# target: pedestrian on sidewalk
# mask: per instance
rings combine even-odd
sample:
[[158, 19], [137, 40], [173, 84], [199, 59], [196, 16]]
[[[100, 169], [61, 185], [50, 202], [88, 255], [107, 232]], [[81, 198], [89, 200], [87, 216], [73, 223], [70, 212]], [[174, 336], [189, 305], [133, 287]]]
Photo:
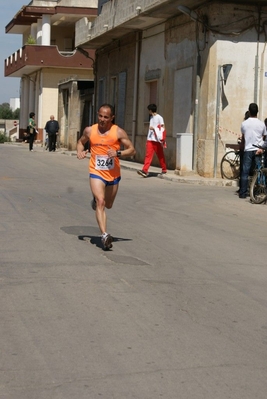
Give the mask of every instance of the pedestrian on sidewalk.
[[258, 105], [255, 103], [251, 103], [248, 110], [250, 114], [249, 118], [242, 122], [241, 127], [242, 139], [244, 142], [244, 150], [240, 183], [240, 187], [239, 198], [244, 199], [247, 197], [248, 178], [252, 164], [257, 161], [255, 158], [257, 150], [253, 145], [262, 145], [264, 138], [267, 134], [266, 127], [264, 123], [257, 118], [258, 112]]
[[55, 120], [54, 115], [50, 115], [50, 120], [46, 122], [45, 129], [45, 130], [48, 135], [48, 144], [49, 152], [53, 151], [54, 153], [56, 149], [57, 136], [59, 131], [59, 124], [57, 120]]
[[[84, 159], [90, 150], [91, 156], [89, 163], [89, 180], [90, 186], [93, 196], [91, 203], [92, 208], [96, 211], [96, 218], [101, 234], [101, 240], [105, 250], [112, 248], [113, 237], [107, 233], [107, 216], [104, 208], [111, 209], [115, 200], [118, 190], [121, 177], [119, 157], [129, 157], [135, 155], [135, 149], [126, 132], [117, 125], [113, 123], [114, 117], [114, 107], [109, 104], [103, 104], [98, 111], [98, 123], [84, 129], [83, 134], [77, 144], [77, 159]], [[89, 140], [89, 150], [84, 150], [85, 145]]]
[[148, 172], [150, 166], [153, 158], [154, 153], [156, 153], [162, 170], [162, 174], [166, 174], [167, 170], [165, 158], [163, 148], [166, 144], [165, 141], [166, 135], [164, 121], [162, 116], [157, 113], [157, 104], [149, 104], [147, 108], [149, 112], [150, 117], [149, 126], [146, 144], [146, 151], [144, 163], [142, 170], [138, 170], [137, 173], [143, 177], [147, 177], [149, 173]]
[[[240, 165], [240, 171], [239, 184], [239, 188], [237, 191], [238, 195], [240, 191], [241, 177], [243, 165], [244, 145], [245, 147], [244, 138], [244, 137], [241, 133], [237, 141], [239, 145], [239, 149]], [[250, 115], [249, 111], [246, 111], [244, 117], [244, 121], [248, 119], [250, 116]]]
[[35, 113], [33, 112], [32, 111], [29, 115], [29, 119], [27, 129], [27, 139], [29, 142], [29, 149], [32, 153], [33, 151], [33, 143], [35, 139], [36, 135], [39, 132], [36, 130]]

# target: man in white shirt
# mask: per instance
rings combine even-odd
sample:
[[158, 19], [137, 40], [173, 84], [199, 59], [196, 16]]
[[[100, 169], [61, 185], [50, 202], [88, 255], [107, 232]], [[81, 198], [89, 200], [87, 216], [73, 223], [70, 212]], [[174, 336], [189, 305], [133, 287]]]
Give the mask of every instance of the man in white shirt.
[[136, 172], [143, 177], [147, 177], [149, 168], [153, 158], [155, 152], [159, 160], [160, 165], [162, 169], [162, 174], [166, 174], [167, 170], [165, 158], [163, 148], [165, 141], [165, 135], [166, 135], [163, 117], [156, 113], [157, 109], [156, 104], [150, 104], [147, 108], [149, 112], [150, 117], [149, 128], [147, 137], [146, 148], [146, 152], [143, 169]]
[[242, 122], [241, 126], [242, 140], [244, 144], [243, 166], [241, 172], [240, 187], [239, 198], [244, 199], [247, 195], [248, 182], [248, 178], [252, 164], [255, 162], [255, 156], [258, 149], [252, 145], [262, 145], [264, 138], [267, 134], [265, 124], [257, 118], [258, 110], [258, 105], [255, 103], [251, 103], [249, 106], [250, 117], [246, 120]]

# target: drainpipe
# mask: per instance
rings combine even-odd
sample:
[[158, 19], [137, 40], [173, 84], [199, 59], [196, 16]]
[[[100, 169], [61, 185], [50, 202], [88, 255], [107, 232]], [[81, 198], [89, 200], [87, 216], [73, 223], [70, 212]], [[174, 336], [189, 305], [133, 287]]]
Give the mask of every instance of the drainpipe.
[[258, 21], [257, 34], [258, 32], [257, 39], [257, 50], [255, 58], [255, 67], [254, 86], [254, 102], [257, 103], [258, 103], [258, 89], [259, 71], [259, 49], [260, 31], [260, 27], [261, 11], [261, 7], [259, 7], [258, 16]]
[[136, 129], [137, 112], [138, 92], [138, 87], [139, 67], [139, 58], [141, 42], [140, 37], [141, 33], [136, 32], [135, 54], [134, 78], [134, 82], [133, 103], [133, 111], [132, 130], [132, 134], [131, 141], [135, 147]]
[[260, 119], [266, 119], [264, 118], [263, 109], [263, 103], [264, 91], [263, 87], [264, 83], [264, 72], [265, 74], [264, 67], [265, 58], [266, 48], [266, 40], [265, 42], [263, 51], [261, 55], [261, 67], [260, 80], [260, 84], [259, 101], [259, 105]]
[[260, 80], [260, 84], [259, 101], [259, 105], [260, 119], [264, 120], [265, 119], [263, 111], [264, 101], [264, 85], [265, 67], [264, 69], [266, 52], [267, 41], [266, 32], [265, 28], [267, 24], [267, 20], [263, 22], [263, 26], [265, 37], [265, 41], [263, 50], [261, 54], [261, 63]]
[[98, 89], [97, 74], [97, 60], [98, 58], [97, 51], [95, 51], [95, 57], [93, 63], [93, 67], [94, 81], [94, 85], [93, 102], [93, 109], [92, 122], [94, 123], [96, 122], [96, 118], [97, 102], [97, 96], [96, 94]]
[[193, 163], [192, 167], [193, 171], [197, 171], [197, 150], [198, 134], [199, 104], [200, 83], [200, 75], [201, 61], [201, 57], [199, 53], [198, 52], [197, 61], [196, 82], [195, 93], [196, 91], [195, 98], [194, 116], [193, 135]]
[[214, 178], [216, 178], [217, 171], [217, 167], [218, 147], [219, 127], [219, 118], [220, 108], [221, 88], [221, 65], [218, 66], [217, 81], [217, 91], [216, 110], [216, 119], [215, 134], [214, 153]]
[[255, 58], [255, 68], [254, 85], [254, 103], [258, 103], [258, 80], [259, 72], [258, 74], [259, 62], [259, 39], [257, 42], [257, 52]]

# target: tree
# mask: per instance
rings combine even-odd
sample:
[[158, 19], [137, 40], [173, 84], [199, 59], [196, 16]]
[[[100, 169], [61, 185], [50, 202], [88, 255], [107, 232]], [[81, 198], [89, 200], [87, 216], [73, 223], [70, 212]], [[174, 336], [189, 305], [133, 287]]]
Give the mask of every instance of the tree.
[[8, 103], [4, 103], [0, 105], [0, 119], [13, 119], [13, 113], [11, 109], [10, 110], [10, 105]]
[[10, 107], [9, 103], [2, 103], [0, 106], [0, 119], [19, 119], [20, 111], [19, 107], [18, 109], [17, 109], [13, 112], [11, 108]]
[[13, 119], [19, 119], [20, 115], [20, 108], [17, 108], [13, 113]]

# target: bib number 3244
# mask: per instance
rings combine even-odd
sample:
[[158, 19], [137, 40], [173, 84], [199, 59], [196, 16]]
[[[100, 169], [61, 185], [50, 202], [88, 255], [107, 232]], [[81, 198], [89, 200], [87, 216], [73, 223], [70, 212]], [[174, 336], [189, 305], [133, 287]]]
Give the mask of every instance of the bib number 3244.
[[114, 168], [114, 158], [110, 158], [106, 156], [96, 156], [96, 169], [99, 170], [110, 170]]

